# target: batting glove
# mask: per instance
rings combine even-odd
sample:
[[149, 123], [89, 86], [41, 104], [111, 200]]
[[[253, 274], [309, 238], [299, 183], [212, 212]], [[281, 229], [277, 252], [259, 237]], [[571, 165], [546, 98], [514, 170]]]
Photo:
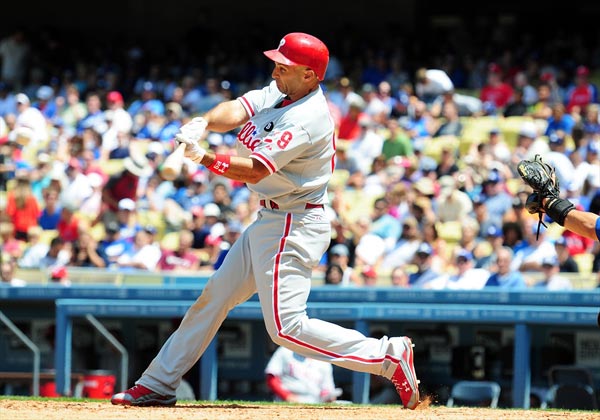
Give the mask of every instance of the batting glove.
[[201, 117], [197, 117], [181, 127], [179, 133], [176, 134], [176, 140], [180, 143], [186, 144], [186, 147], [184, 155], [199, 164], [207, 151], [199, 145], [199, 141], [204, 133], [207, 126], [207, 121]]

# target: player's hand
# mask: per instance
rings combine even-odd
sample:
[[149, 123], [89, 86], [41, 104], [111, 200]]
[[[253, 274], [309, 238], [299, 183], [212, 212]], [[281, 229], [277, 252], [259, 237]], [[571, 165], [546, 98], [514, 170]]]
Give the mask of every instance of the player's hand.
[[197, 117], [181, 127], [179, 133], [176, 134], [176, 140], [180, 143], [186, 144], [186, 147], [184, 155], [199, 164], [207, 151], [199, 145], [199, 141], [202, 137], [207, 127], [207, 121], [201, 117]]
[[296, 395], [295, 394], [291, 394], [286, 398], [286, 402], [298, 403], [301, 402], [300, 398]]

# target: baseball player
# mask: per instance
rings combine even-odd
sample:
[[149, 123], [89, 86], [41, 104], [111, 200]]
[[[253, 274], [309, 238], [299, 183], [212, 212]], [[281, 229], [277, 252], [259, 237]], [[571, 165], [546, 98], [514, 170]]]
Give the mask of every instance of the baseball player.
[[341, 393], [341, 389], [336, 389], [335, 386], [332, 365], [326, 362], [302, 356], [284, 347], [278, 347], [267, 364], [265, 371], [267, 386], [274, 395], [276, 401], [311, 403], [331, 402], [336, 400]]
[[[260, 90], [249, 91], [239, 98], [222, 103], [182, 127], [175, 138], [186, 145], [186, 156], [217, 174], [245, 183], [260, 196], [262, 207], [256, 221], [245, 230], [229, 251], [221, 267], [211, 276], [201, 295], [188, 310], [181, 323], [133, 387], [112, 397], [112, 404], [143, 406], [167, 406], [176, 404], [175, 392], [182, 377], [200, 358], [231, 309], [258, 293], [266, 327], [273, 342], [299, 354], [357, 371], [385, 376], [394, 383], [405, 407], [415, 409], [419, 403], [418, 383], [414, 367], [412, 343], [408, 337], [367, 338], [360, 332], [306, 316], [306, 306], [311, 284], [312, 269], [318, 264], [330, 241], [330, 224], [323, 209], [327, 201], [327, 185], [335, 165], [334, 125], [320, 83], [324, 78], [329, 59], [328, 49], [322, 41], [306, 33], [289, 33], [282, 38], [277, 49], [263, 52], [274, 64], [271, 83]], [[241, 126], [237, 139], [237, 157], [204, 150], [198, 143], [205, 130], [225, 132]]]

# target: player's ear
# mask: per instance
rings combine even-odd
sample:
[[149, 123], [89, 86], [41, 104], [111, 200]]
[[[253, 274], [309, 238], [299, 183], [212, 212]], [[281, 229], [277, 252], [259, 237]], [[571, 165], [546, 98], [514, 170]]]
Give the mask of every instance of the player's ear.
[[317, 76], [313, 69], [307, 67], [304, 71], [304, 80], [306, 81], [310, 81], [313, 79], [317, 79]]

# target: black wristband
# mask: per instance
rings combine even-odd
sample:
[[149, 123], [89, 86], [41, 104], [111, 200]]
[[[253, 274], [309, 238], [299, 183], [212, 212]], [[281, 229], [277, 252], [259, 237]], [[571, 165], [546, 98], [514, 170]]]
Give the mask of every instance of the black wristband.
[[551, 199], [546, 202], [545, 208], [547, 215], [560, 225], [564, 227], [564, 221], [567, 215], [571, 210], [575, 209], [575, 207], [569, 200], [558, 198], [554, 198], [556, 199]]

